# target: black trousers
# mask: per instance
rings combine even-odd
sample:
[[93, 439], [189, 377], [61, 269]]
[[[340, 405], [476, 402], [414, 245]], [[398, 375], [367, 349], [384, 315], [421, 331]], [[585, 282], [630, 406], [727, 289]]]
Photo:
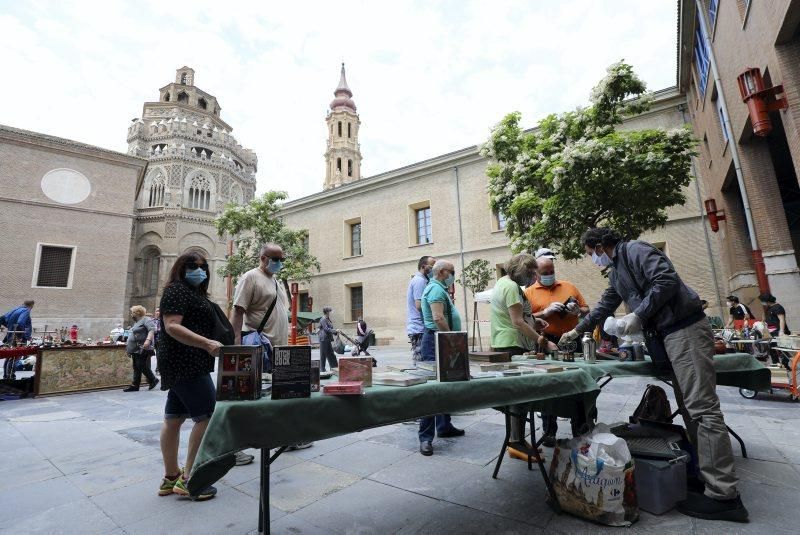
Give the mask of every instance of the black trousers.
[[154, 385], [157, 379], [151, 370], [150, 364], [152, 353], [148, 352], [142, 354], [129, 354], [132, 363], [133, 373], [132, 386], [139, 387], [141, 383], [142, 374], [144, 374], [147, 380], [149, 385]]
[[329, 363], [331, 368], [337, 368], [338, 364], [332, 345], [332, 340], [330, 339], [320, 341], [320, 367], [321, 371], [326, 371], [326, 362]]

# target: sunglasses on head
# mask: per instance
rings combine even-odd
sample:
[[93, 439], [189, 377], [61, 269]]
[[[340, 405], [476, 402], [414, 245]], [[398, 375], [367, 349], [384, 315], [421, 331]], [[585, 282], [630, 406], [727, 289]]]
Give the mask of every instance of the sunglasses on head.
[[208, 272], [209, 270], [207, 263], [198, 264], [197, 262], [187, 262], [185, 266], [187, 268], [185, 269], [193, 270], [199, 268], [203, 269], [204, 271]]

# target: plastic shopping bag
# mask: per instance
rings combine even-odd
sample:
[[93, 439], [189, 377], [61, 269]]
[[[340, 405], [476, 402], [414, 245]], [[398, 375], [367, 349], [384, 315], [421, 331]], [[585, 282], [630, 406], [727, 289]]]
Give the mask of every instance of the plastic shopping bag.
[[610, 433], [605, 425], [599, 424], [592, 433], [570, 440], [559, 441], [553, 454], [549, 474], [562, 510], [595, 522], [613, 526], [629, 526], [639, 518], [634, 481], [634, 467], [628, 447], [624, 440]]

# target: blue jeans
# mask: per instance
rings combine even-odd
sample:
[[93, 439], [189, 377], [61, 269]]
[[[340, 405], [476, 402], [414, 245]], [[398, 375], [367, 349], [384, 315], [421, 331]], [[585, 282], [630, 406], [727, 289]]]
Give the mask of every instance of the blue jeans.
[[[419, 438], [420, 442], [428, 442], [432, 441], [435, 435], [448, 431], [452, 429], [451, 418], [449, 414], [439, 414], [434, 416], [429, 416], [421, 418], [419, 422]], [[426, 362], [435, 361], [435, 332], [428, 329], [426, 329], [422, 337], [421, 348], [421, 361]]]

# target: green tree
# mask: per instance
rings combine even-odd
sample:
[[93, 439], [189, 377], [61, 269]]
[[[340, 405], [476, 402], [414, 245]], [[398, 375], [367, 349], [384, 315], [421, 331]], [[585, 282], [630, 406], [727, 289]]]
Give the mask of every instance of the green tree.
[[493, 272], [488, 261], [483, 259], [473, 259], [462, 271], [462, 276], [456, 281], [460, 284], [471, 291], [473, 295], [486, 289], [492, 278]]
[[278, 276], [282, 281], [309, 281], [315, 271], [319, 271], [320, 265], [316, 257], [310, 254], [307, 246], [308, 230], [294, 230], [287, 227], [278, 215], [280, 203], [288, 198], [287, 193], [282, 191], [269, 191], [263, 195], [255, 198], [245, 205], [229, 204], [215, 222], [215, 226], [220, 236], [227, 235], [234, 237], [235, 251], [229, 258], [225, 266], [218, 271], [221, 276], [232, 276], [235, 284], [239, 276], [259, 264], [259, 249], [264, 243], [271, 242], [277, 243], [282, 247], [287, 260]]
[[584, 254], [579, 240], [582, 233], [589, 228], [605, 224], [628, 238], [635, 238], [645, 231], [663, 226], [667, 220], [666, 208], [684, 203], [685, 199], [682, 189], [691, 182], [690, 159], [694, 152], [695, 142], [688, 128], [628, 130], [617, 130], [624, 118], [649, 110], [653, 98], [629, 65], [621, 62], [609, 66], [606, 75], [592, 91], [590, 105], [570, 112], [546, 116], [532, 131], [524, 131], [520, 126], [521, 113], [509, 113], [493, 130], [481, 152], [492, 162], [488, 166], [490, 206], [507, 217], [506, 233], [515, 252], [532, 251], [541, 246], [554, 247], [567, 259], [576, 259]]

